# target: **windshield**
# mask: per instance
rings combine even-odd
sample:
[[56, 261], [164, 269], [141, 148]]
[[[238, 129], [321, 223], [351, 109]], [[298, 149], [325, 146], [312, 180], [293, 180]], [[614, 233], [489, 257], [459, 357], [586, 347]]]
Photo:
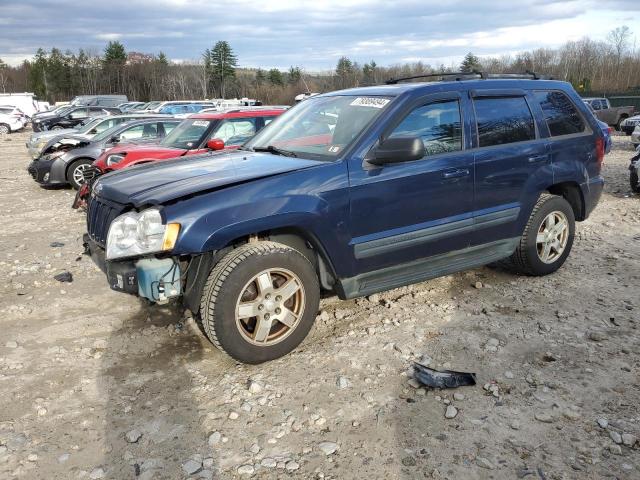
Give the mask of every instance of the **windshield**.
[[115, 133], [122, 125], [114, 125], [113, 127], [109, 128], [94, 136], [91, 140], [93, 142], [99, 142], [110, 137], [114, 135]]
[[83, 133], [87, 133], [94, 127], [99, 123], [102, 121], [102, 117], [94, 118], [89, 117], [85, 120], [79, 124], [72, 128], [74, 128], [82, 132]]
[[162, 102], [158, 101], [151, 101], [153, 102], [149, 102], [145, 107], [146, 110], [154, 109], [159, 106]]
[[182, 122], [167, 135], [160, 143], [160, 145], [171, 148], [190, 149], [198, 147], [209, 128], [211, 121], [198, 119], [187, 119]]
[[250, 141], [246, 143], [244, 148], [258, 150], [279, 149], [300, 156], [331, 160], [339, 156], [385, 107], [390, 102], [390, 98], [377, 96], [328, 96], [308, 99], [300, 103], [272, 122]]

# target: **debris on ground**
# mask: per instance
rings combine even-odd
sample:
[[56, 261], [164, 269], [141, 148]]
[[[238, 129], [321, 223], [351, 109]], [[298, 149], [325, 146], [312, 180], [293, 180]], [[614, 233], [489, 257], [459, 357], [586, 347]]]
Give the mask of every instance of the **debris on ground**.
[[448, 370], [439, 371], [430, 368], [418, 363], [414, 363], [414, 377], [423, 385], [433, 388], [455, 388], [463, 386], [472, 386], [476, 384], [476, 373], [463, 372]]

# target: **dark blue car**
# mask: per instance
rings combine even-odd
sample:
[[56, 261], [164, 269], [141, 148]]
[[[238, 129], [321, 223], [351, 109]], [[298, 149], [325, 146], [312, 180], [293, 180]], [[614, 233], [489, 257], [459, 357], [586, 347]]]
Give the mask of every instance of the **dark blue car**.
[[317, 314], [320, 291], [333, 292], [345, 300], [500, 261], [524, 275], [545, 275], [556, 271], [564, 263], [572, 247], [576, 221], [586, 220], [598, 202], [604, 185], [601, 170], [605, 146], [603, 133], [594, 117], [568, 83], [537, 79], [464, 79], [457, 81], [405, 83], [340, 91], [308, 98], [274, 121], [237, 151], [213, 153], [130, 169], [104, 176], [95, 184], [88, 208], [86, 244], [90, 253], [105, 272], [111, 287], [161, 303], [181, 295], [184, 305], [200, 317], [207, 336], [217, 346], [239, 361], [258, 364], [292, 351], [308, 333]]

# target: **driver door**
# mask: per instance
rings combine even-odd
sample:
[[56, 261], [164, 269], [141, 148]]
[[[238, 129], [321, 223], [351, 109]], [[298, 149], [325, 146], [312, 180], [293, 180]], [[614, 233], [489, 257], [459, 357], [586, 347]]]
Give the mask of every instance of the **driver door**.
[[464, 134], [463, 112], [465, 105], [459, 94], [429, 96], [420, 100], [391, 123], [396, 125], [382, 138], [405, 137], [421, 137], [427, 154], [421, 159], [402, 163], [390, 163], [377, 166], [353, 158], [350, 164], [351, 220], [353, 254], [357, 273], [369, 272], [469, 247], [473, 228], [474, 182], [474, 154], [470, 151], [469, 134]]

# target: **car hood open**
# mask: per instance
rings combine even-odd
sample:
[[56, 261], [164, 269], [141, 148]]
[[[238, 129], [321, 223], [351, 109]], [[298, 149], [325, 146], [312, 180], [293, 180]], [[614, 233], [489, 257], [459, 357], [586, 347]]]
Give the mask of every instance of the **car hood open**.
[[161, 204], [183, 197], [251, 180], [319, 165], [321, 161], [287, 157], [266, 153], [257, 153], [245, 151], [214, 153], [179, 158], [160, 163], [152, 163], [113, 172], [102, 176], [93, 187], [94, 194], [106, 199], [123, 204], [132, 204], [136, 207], [146, 205]]

